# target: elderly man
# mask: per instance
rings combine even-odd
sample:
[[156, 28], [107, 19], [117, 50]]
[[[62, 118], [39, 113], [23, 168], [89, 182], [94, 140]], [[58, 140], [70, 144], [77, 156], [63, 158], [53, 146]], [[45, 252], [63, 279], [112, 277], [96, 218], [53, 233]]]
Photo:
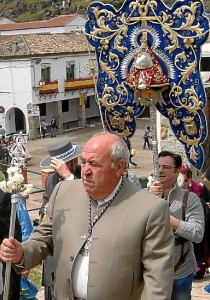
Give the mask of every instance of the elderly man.
[[169, 300], [171, 293], [173, 278], [173, 256], [174, 240], [169, 221], [169, 211], [167, 203], [162, 199], [138, 187], [122, 176], [129, 163], [129, 151], [123, 139], [110, 133], [103, 133], [91, 138], [84, 146], [81, 157], [82, 173], [82, 180], [62, 181], [55, 187], [49, 203], [46, 220], [40, 225], [28, 241], [22, 244], [18, 242], [12, 237], [3, 241], [0, 252], [0, 258], [6, 262], [12, 262], [17, 268], [30, 269], [38, 264], [49, 255], [53, 254], [56, 273], [56, 280], [54, 288], [54, 295], [57, 300], [71, 299], [104, 300], [146, 300], [150, 299], [157, 300]]
[[171, 300], [191, 300], [191, 295], [193, 273], [196, 269], [196, 262], [192, 242], [197, 243], [201, 242], [204, 232], [204, 215], [202, 206], [200, 200], [196, 194], [189, 192], [178, 186], [177, 182], [177, 178], [181, 170], [182, 162], [181, 156], [168, 151], [163, 151], [159, 153], [160, 181], [154, 181], [150, 188], [150, 192], [151, 192], [157, 195], [161, 195], [169, 206], [171, 216], [170, 217], [170, 221], [175, 237], [175, 260], [174, 265], [175, 275]]

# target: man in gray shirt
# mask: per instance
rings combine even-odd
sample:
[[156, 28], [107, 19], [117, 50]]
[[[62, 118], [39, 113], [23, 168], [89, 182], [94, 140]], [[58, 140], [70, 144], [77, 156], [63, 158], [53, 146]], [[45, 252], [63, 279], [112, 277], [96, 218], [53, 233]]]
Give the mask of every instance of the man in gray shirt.
[[204, 215], [202, 206], [200, 200], [196, 194], [189, 192], [178, 186], [177, 182], [177, 178], [179, 174], [182, 163], [181, 156], [168, 151], [163, 151], [159, 153], [159, 163], [160, 177], [159, 181], [154, 181], [150, 188], [150, 192], [151, 192], [157, 195], [161, 195], [168, 203], [170, 211], [170, 223], [174, 232], [175, 240], [175, 254], [174, 269], [175, 273], [171, 300], [191, 300], [191, 294], [193, 274], [196, 269], [196, 261], [192, 243], [198, 243], [202, 240], [204, 232]]

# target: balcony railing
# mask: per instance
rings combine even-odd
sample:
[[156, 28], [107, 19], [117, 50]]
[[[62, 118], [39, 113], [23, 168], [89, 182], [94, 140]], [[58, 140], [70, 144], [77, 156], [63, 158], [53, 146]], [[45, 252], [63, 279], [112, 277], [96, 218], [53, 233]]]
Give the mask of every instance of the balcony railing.
[[91, 78], [81, 78], [77, 79], [65, 80], [65, 91], [70, 91], [74, 90], [83, 89], [93, 88], [94, 86], [94, 80]]
[[40, 94], [47, 94], [54, 93], [58, 93], [58, 81], [54, 81], [50, 82], [46, 82], [42, 85], [40, 86], [39, 91]]

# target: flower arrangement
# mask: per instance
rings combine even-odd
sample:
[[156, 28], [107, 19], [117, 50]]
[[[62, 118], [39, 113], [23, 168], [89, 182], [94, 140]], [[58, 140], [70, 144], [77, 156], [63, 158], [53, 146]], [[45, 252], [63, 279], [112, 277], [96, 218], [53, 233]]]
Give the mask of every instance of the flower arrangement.
[[21, 169], [17, 166], [12, 166], [14, 167], [10, 167], [7, 169], [8, 179], [6, 180], [2, 180], [0, 183], [0, 189], [1, 189], [5, 192], [14, 194], [18, 194], [23, 197], [25, 197], [29, 195], [32, 190], [33, 186], [32, 184], [24, 184], [24, 178], [22, 174]]

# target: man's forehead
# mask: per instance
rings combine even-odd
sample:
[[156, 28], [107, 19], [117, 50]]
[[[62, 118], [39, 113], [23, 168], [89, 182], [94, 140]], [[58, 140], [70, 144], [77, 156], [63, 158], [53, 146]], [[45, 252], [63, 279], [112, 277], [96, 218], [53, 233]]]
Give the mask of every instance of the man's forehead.
[[97, 154], [89, 151], [84, 151], [84, 149], [81, 155], [81, 158], [89, 158], [97, 156], [95, 155]]
[[83, 149], [82, 153], [88, 154], [89, 153], [97, 153], [104, 154], [102, 153], [106, 152], [107, 148], [105, 149], [103, 144], [101, 144], [97, 142], [90, 142], [92, 141], [88, 142], [87, 145], [86, 143]]
[[106, 156], [107, 158], [107, 153], [102, 152], [98, 150], [92, 151], [89, 149], [85, 150], [87, 149], [83, 149], [83, 151], [81, 155], [81, 159], [90, 160], [103, 160]]
[[163, 156], [165, 157], [161, 157], [160, 156], [159, 161], [168, 162], [173, 162], [173, 158], [169, 156]]

